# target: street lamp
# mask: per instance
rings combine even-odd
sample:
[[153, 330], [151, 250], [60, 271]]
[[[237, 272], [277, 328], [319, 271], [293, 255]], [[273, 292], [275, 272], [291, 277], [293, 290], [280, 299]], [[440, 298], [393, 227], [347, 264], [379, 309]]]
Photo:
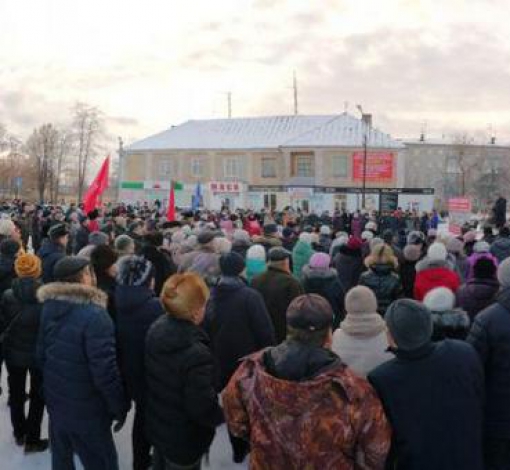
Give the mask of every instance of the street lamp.
[[372, 119], [372, 115], [364, 113], [361, 104], [356, 106], [360, 113], [362, 121], [364, 125], [364, 130], [363, 145], [364, 149], [363, 164], [362, 187], [362, 210], [366, 209], [366, 184], [367, 162], [367, 155], [368, 141], [371, 124]]

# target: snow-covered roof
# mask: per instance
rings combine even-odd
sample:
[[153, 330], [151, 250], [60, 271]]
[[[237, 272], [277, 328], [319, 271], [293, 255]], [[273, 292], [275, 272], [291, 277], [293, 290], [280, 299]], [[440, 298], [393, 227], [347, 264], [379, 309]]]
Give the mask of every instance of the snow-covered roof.
[[[346, 113], [338, 115], [298, 116], [283, 116], [204, 120], [192, 120], [134, 143], [127, 148], [128, 151], [157, 150], [175, 149], [180, 150], [223, 150], [293, 148], [314, 147], [362, 147], [366, 125], [362, 121]], [[368, 145], [372, 147], [385, 148], [404, 148], [403, 144], [393, 139], [387, 134], [374, 128], [370, 130]]]

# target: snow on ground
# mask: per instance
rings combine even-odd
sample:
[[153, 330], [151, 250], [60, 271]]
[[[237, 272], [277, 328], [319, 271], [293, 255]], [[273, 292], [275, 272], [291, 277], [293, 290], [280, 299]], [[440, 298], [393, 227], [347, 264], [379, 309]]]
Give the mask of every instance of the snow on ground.
[[[51, 470], [51, 464], [50, 453], [24, 455], [22, 448], [16, 446], [12, 434], [9, 411], [7, 404], [7, 396], [6, 373], [5, 368], [2, 373], [2, 385], [3, 393], [0, 399], [0, 470]], [[210, 452], [209, 465], [203, 464], [203, 470], [239, 470], [248, 468], [247, 463], [240, 465], [232, 464], [231, 447], [224, 424], [218, 430]], [[131, 440], [130, 435], [132, 419], [131, 415], [121, 432], [115, 435], [115, 439], [119, 456], [119, 466], [121, 470], [131, 470]], [[42, 437], [47, 437], [47, 417], [45, 416]], [[81, 465], [77, 464], [77, 469], [82, 469]]]

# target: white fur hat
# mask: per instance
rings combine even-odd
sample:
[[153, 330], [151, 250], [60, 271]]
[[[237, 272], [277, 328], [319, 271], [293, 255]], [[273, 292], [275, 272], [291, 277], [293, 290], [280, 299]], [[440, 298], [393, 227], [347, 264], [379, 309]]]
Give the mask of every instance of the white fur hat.
[[362, 232], [361, 236], [362, 240], [367, 241], [373, 240], [374, 236], [373, 232], [369, 231], [370, 230], [366, 230]]
[[453, 309], [455, 304], [455, 296], [453, 292], [449, 289], [444, 287], [439, 287], [432, 290], [426, 294], [423, 301], [424, 305], [432, 311], [441, 312], [448, 311]]
[[428, 248], [427, 255], [430, 260], [437, 261], [445, 261], [447, 257], [448, 254], [445, 245], [441, 243], [437, 242], [435, 242]]
[[259, 244], [255, 244], [248, 249], [246, 255], [246, 259], [257, 260], [266, 261], [266, 252], [263, 246]]

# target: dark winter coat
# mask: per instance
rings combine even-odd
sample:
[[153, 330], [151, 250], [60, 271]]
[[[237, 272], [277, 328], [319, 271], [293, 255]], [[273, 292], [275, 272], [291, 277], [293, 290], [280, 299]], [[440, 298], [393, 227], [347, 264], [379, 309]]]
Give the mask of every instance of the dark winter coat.
[[483, 470], [482, 445], [483, 406], [484, 381], [482, 366], [473, 348], [468, 344], [454, 340], [446, 340], [438, 343], [430, 343], [413, 352], [396, 351], [396, 358], [384, 363], [369, 374], [368, 378], [381, 399], [393, 431], [393, 444], [387, 467], [396, 470]]
[[42, 306], [37, 300], [36, 293], [41, 284], [38, 280], [26, 278], [24, 279], [15, 279], [12, 284], [12, 288], [3, 293], [1, 314], [2, 318], [1, 323], [7, 328], [4, 332], [3, 351], [7, 366], [30, 368], [35, 367], [35, 358], [36, 346]]
[[334, 259], [334, 265], [341, 283], [347, 293], [352, 287], [358, 285], [360, 277], [364, 269], [363, 260], [361, 249], [353, 250], [344, 245], [340, 248], [340, 252]]
[[479, 313], [476, 317], [467, 340], [473, 345], [480, 355], [485, 368], [486, 411], [485, 420], [487, 437], [510, 439], [510, 377], [508, 372], [510, 368], [510, 288], [505, 288], [498, 294], [496, 303]]
[[342, 287], [335, 269], [321, 270], [313, 270], [308, 266], [304, 266], [302, 273], [302, 282], [304, 290], [308, 294], [312, 293], [317, 294], [323, 297], [328, 301], [332, 308], [335, 316], [333, 325], [334, 329], [338, 328], [339, 323], [345, 318], [344, 298], [346, 293]]
[[465, 340], [469, 332], [471, 324], [470, 318], [465, 311], [459, 309], [455, 309], [451, 311], [444, 311], [440, 312], [432, 311], [433, 327], [433, 332], [432, 341], [440, 341], [448, 338], [451, 339]]
[[152, 290], [144, 286], [128, 286], [120, 285], [116, 287], [115, 302], [117, 310], [116, 326], [120, 368], [130, 398], [137, 402], [142, 401], [145, 396], [145, 377], [144, 362], [145, 338], [149, 328], [164, 312], [161, 303]]
[[416, 275], [416, 265], [419, 260], [412, 259], [408, 259], [403, 255], [403, 260], [400, 265], [400, 278], [402, 283], [403, 293], [404, 297], [412, 299], [414, 294], [414, 287]]
[[167, 279], [177, 272], [177, 268], [170, 254], [164, 250], [151, 245], [146, 245], [141, 249], [141, 254], [153, 264], [155, 271], [155, 281], [154, 290], [157, 296], [159, 296], [162, 290], [163, 286]]
[[106, 310], [106, 295], [98, 289], [84, 285], [67, 283], [53, 283], [42, 287], [37, 292], [38, 300], [43, 303], [36, 354], [37, 362], [43, 373], [45, 399], [51, 420], [56, 426], [77, 432], [90, 432], [98, 426], [105, 426], [114, 419], [124, 419], [127, 409], [127, 404], [117, 363], [113, 324]]
[[499, 282], [495, 279], [480, 279], [474, 278], [469, 281], [460, 287], [456, 294], [457, 298], [457, 305], [467, 312], [472, 321], [478, 313], [494, 303], [499, 289]]
[[243, 240], [234, 240], [232, 244], [232, 246], [231, 251], [239, 254], [240, 255], [246, 260], [246, 255], [248, 250], [251, 246], [251, 243], [248, 242]]
[[367, 272], [362, 274], [359, 284], [370, 288], [374, 293], [377, 299], [378, 305], [378, 311], [383, 317], [390, 304], [401, 296], [402, 292], [402, 287], [399, 276], [394, 271], [393, 266], [386, 264], [375, 264]]
[[247, 287], [242, 278], [222, 277], [217, 285], [212, 291], [207, 306], [203, 327], [211, 339], [212, 349], [216, 365], [216, 382], [217, 390], [221, 391], [226, 385], [237, 367], [240, 359], [265, 347], [275, 344], [274, 329], [261, 294], [254, 289]]
[[4, 293], [11, 288], [13, 280], [17, 277], [14, 268], [15, 257], [11, 257], [2, 255], [0, 257], [0, 299]]
[[510, 237], [498, 237], [491, 246], [490, 251], [498, 260], [500, 264], [502, 262], [507, 258], [510, 257]]
[[110, 276], [105, 273], [98, 273], [96, 279], [97, 287], [106, 294], [108, 299], [107, 306], [107, 310], [114, 323], [116, 322], [116, 317], [115, 292], [117, 285], [116, 280]]
[[77, 231], [73, 242], [73, 254], [77, 254], [85, 247], [89, 244], [89, 234], [91, 233], [87, 227], [81, 225]]
[[286, 314], [288, 307], [294, 298], [304, 294], [304, 290], [300, 282], [291, 274], [273, 266], [269, 265], [266, 272], [255, 277], [252, 281], [251, 286], [261, 294], [270, 316], [274, 327], [277, 345], [285, 340], [287, 331], [286, 322]]
[[506, 219], [507, 201], [505, 198], [501, 197], [496, 200], [496, 201], [493, 207], [494, 221], [497, 227], [501, 227], [506, 223]]
[[46, 239], [38, 253], [39, 258], [41, 258], [42, 264], [42, 272], [43, 270], [42, 279], [44, 284], [46, 284], [54, 281], [53, 270], [56, 263], [62, 258], [66, 255], [65, 247], [50, 241], [49, 239]]
[[214, 385], [214, 361], [210, 350], [207, 336], [201, 329], [190, 322], [176, 319], [166, 315], [159, 318], [149, 329], [146, 339], [145, 363], [147, 386], [146, 433], [148, 440], [172, 462], [183, 465], [188, 465], [197, 461], [208, 449], [214, 437], [215, 427], [222, 422], [222, 412], [219, 406]]

